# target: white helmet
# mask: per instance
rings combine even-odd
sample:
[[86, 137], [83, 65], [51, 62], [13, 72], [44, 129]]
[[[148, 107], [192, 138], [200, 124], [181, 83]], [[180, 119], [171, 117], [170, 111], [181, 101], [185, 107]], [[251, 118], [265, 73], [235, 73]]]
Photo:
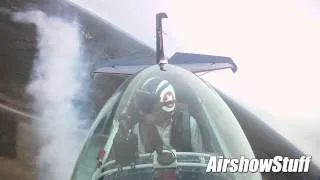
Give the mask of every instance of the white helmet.
[[136, 99], [137, 106], [143, 111], [146, 112], [150, 112], [151, 109], [156, 105], [164, 111], [170, 113], [174, 111], [175, 107], [176, 96], [175, 95], [175, 91], [172, 85], [166, 80], [156, 77], [154, 77], [147, 80], [138, 91]]

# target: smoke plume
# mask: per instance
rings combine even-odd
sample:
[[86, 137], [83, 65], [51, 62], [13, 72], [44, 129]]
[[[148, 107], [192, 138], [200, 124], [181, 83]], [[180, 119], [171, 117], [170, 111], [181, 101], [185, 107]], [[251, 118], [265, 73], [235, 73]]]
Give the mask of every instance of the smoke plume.
[[33, 65], [33, 70], [27, 90], [32, 99], [31, 104], [36, 115], [40, 118], [39, 122], [34, 123], [34, 131], [40, 143], [40, 149], [35, 161], [37, 177], [41, 180], [65, 180], [69, 179], [79, 152], [81, 142], [75, 134], [73, 130], [79, 126], [81, 103], [82, 99], [86, 97], [86, 89], [83, 82], [87, 72], [87, 66], [81, 58], [81, 38], [76, 21], [71, 23], [66, 22], [59, 18], [54, 17], [50, 17], [39, 11], [28, 11], [30, 12], [17, 13], [13, 16], [15, 21], [35, 24], [37, 28], [37, 41], [38, 53]]

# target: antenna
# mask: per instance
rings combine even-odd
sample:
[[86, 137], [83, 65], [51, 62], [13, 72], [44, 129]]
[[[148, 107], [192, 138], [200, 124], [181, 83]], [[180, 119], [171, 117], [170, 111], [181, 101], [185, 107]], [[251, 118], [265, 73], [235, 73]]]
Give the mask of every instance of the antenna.
[[161, 70], [164, 71], [165, 71], [164, 66], [164, 64], [168, 64], [168, 60], [166, 59], [164, 55], [163, 40], [162, 22], [162, 18], [168, 18], [167, 14], [163, 12], [156, 14], [156, 56], [157, 64], [159, 64]]

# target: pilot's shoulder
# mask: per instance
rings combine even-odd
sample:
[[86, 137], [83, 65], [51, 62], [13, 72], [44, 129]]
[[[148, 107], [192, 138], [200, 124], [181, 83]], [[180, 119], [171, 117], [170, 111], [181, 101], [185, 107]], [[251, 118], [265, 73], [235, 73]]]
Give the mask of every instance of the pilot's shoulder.
[[192, 129], [197, 127], [198, 126], [197, 122], [193, 116], [190, 116], [190, 125]]
[[196, 139], [200, 137], [199, 135], [200, 129], [199, 125], [198, 125], [197, 121], [194, 117], [190, 116], [190, 125], [191, 135], [193, 138], [196, 137]]
[[139, 130], [139, 122], [138, 122], [134, 125], [133, 130], [134, 135], [135, 134], [138, 134]]

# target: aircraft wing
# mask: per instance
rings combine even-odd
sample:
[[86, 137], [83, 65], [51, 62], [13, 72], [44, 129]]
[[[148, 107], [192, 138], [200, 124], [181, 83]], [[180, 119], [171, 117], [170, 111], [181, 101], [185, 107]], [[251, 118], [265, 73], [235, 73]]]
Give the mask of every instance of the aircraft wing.
[[128, 76], [134, 74], [143, 69], [149, 66], [154, 65], [155, 57], [153, 56], [134, 56], [130, 57], [126, 57], [114, 59], [106, 60], [96, 63], [91, 75], [94, 75], [98, 73], [106, 73], [116, 75], [121, 75]]
[[233, 72], [237, 72], [237, 67], [236, 65], [231, 58], [227, 57], [219, 56], [207, 55], [201, 54], [185, 53], [177, 52], [169, 60], [170, 64], [173, 64], [178, 65], [194, 73], [210, 71], [223, 69], [230, 68], [231, 68]]
[[[176, 52], [169, 60], [170, 64], [174, 64], [194, 73], [210, 71], [223, 69], [230, 68], [234, 72], [236, 72], [237, 68], [236, 64], [232, 60], [231, 58], [227, 57], [208, 55]], [[127, 57], [115, 59], [107, 60], [97, 63], [92, 72], [92, 75], [99, 73], [105, 73], [117, 75], [123, 75], [128, 76], [136, 73], [145, 68], [149, 66], [154, 65], [155, 57], [153, 56], [134, 56], [130, 57]]]

